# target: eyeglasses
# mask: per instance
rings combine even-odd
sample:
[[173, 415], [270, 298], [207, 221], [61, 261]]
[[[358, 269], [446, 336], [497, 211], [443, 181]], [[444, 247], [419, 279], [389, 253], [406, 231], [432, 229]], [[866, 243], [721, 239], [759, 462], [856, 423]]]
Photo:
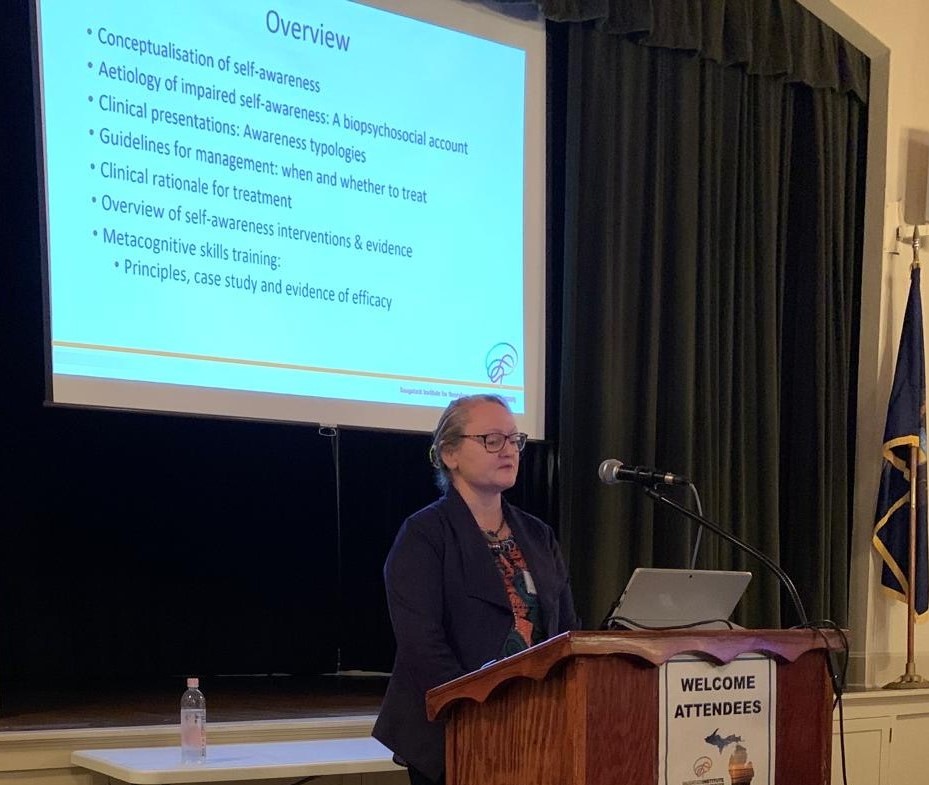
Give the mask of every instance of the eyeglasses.
[[515, 446], [519, 452], [522, 452], [529, 436], [525, 433], [520, 432], [507, 435], [499, 432], [494, 432], [485, 434], [462, 434], [462, 437], [482, 440], [484, 446], [487, 452], [494, 453], [501, 452], [507, 442]]

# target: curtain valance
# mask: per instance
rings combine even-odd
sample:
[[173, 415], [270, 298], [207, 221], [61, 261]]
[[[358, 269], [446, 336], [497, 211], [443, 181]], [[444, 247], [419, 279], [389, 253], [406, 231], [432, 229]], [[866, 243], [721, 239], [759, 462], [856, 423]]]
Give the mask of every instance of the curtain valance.
[[817, 88], [853, 93], [862, 103], [867, 103], [869, 64], [865, 55], [794, 0], [536, 0], [485, 0], [483, 4], [503, 13], [524, 18], [539, 11], [552, 21], [593, 23], [601, 31], [624, 36], [643, 45], [691, 51], [721, 64], [745, 67], [750, 74], [779, 76]]

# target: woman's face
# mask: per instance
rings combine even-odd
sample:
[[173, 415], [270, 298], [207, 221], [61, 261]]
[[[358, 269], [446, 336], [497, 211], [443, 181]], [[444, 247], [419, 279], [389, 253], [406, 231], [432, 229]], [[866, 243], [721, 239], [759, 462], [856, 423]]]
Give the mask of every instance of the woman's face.
[[[492, 453], [486, 450], [482, 439], [465, 437], [452, 447], [444, 449], [442, 459], [450, 471], [452, 484], [460, 491], [464, 488], [479, 494], [496, 494], [515, 485], [519, 464], [519, 451], [515, 445], [507, 441], [500, 452]], [[464, 433], [472, 435], [500, 433], [508, 436], [517, 432], [516, 423], [511, 413], [501, 405], [493, 402], [480, 401], [468, 407]]]

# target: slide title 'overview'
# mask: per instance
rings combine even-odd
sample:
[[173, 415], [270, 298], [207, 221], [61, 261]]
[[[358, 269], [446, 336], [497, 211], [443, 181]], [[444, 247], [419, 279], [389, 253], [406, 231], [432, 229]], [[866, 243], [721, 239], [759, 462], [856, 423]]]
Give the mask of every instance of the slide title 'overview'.
[[347, 52], [350, 44], [350, 36], [330, 30], [326, 30], [322, 25], [312, 25], [293, 20], [284, 19], [273, 9], [266, 12], [265, 21], [267, 30], [271, 33], [325, 47]]

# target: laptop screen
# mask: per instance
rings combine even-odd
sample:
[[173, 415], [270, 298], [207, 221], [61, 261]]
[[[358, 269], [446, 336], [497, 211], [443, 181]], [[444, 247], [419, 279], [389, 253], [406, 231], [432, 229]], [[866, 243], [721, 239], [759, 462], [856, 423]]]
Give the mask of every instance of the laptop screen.
[[693, 570], [684, 569], [636, 568], [625, 589], [600, 627], [606, 629], [624, 627], [632, 629], [678, 627], [721, 628], [732, 626], [726, 623], [751, 579], [751, 573], [746, 571]]

